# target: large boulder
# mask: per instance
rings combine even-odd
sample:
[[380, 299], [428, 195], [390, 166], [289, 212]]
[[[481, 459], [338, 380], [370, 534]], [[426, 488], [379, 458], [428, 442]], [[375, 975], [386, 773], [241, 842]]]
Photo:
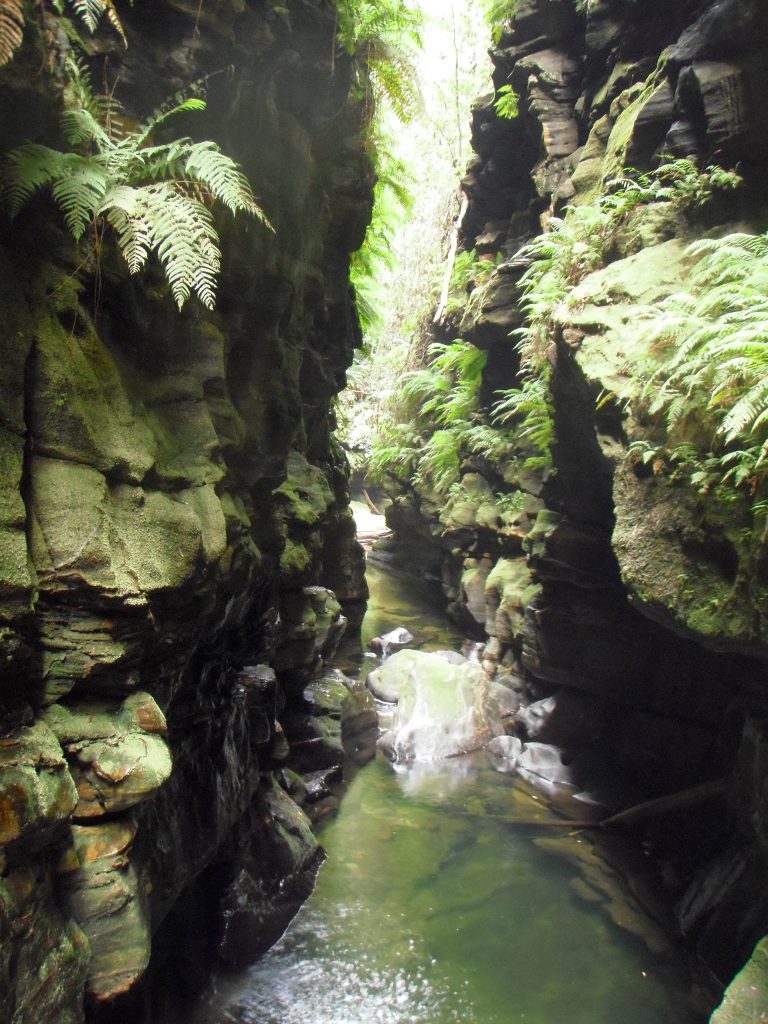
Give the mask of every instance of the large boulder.
[[378, 697], [384, 695], [397, 701], [397, 708], [387, 746], [394, 759], [402, 761], [417, 760], [437, 760], [477, 749], [489, 740], [493, 734], [491, 723], [498, 710], [489, 698], [489, 681], [481, 666], [476, 663], [452, 664], [438, 655], [416, 651], [402, 651], [395, 654], [368, 677], [368, 685]]

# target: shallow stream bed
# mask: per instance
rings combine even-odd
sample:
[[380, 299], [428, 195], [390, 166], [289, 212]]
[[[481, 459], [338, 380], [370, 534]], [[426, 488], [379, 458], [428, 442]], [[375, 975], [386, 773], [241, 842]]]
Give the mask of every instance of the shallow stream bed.
[[[220, 974], [193, 1024], [511, 1024], [694, 1024], [706, 1018], [690, 1009], [686, 974], [658, 927], [646, 919], [611, 868], [605, 866], [585, 834], [571, 834], [537, 794], [518, 780], [494, 771], [485, 753], [434, 764], [397, 768], [380, 759], [363, 768], [350, 783], [337, 818], [325, 825], [320, 838], [328, 854], [314, 893], [281, 941], [257, 965], [236, 974]], [[432, 648], [458, 645], [459, 639], [434, 610], [414, 608], [407, 583], [376, 568], [370, 575], [374, 593], [363, 639], [402, 624]]]

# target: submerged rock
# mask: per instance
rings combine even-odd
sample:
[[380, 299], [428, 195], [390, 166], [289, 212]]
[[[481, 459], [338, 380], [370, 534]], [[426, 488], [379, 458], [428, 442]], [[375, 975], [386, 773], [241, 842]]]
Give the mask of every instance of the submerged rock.
[[371, 649], [385, 658], [389, 655], [391, 651], [403, 647], [414, 640], [413, 636], [408, 630], [403, 627], [397, 627], [391, 631], [378, 637], [373, 638], [368, 645]]
[[547, 782], [562, 784], [573, 784], [573, 779], [571, 770], [563, 759], [563, 752], [558, 748], [548, 744], [540, 743], [527, 743], [517, 758], [515, 768], [524, 776], [529, 773]]

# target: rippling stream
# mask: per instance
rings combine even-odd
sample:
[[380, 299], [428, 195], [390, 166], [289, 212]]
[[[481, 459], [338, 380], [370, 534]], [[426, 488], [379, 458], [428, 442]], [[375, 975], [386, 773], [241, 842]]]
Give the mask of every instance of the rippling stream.
[[[510, 776], [494, 772], [484, 753], [432, 765], [397, 769], [380, 759], [361, 770], [351, 782], [337, 818], [325, 826], [320, 837], [328, 853], [314, 893], [279, 944], [258, 963], [241, 973], [220, 974], [193, 1024], [510, 1024], [693, 1024], [704, 1019], [689, 1011], [686, 977], [657, 927], [646, 919], [585, 836], [569, 834], [535, 792]], [[429, 647], [457, 646], [460, 638], [429, 607], [415, 606], [405, 583], [375, 568], [370, 575], [374, 594], [363, 637], [404, 624]]]

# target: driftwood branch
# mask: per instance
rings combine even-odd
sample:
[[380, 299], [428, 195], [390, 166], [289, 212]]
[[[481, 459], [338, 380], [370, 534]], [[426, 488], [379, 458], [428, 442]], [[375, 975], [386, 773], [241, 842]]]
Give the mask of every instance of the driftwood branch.
[[470, 817], [491, 818], [503, 821], [508, 824], [529, 827], [562, 828], [581, 831], [634, 825], [643, 821], [698, 805], [716, 797], [724, 795], [729, 790], [730, 782], [728, 778], [715, 780], [668, 795], [635, 805], [604, 819], [586, 820], [550, 819], [549, 820], [516, 818], [511, 816], [494, 814], [477, 814], [473, 812], [457, 812]]
[[457, 253], [461, 228], [469, 206], [469, 199], [466, 193], [462, 193], [462, 200], [459, 214], [453, 226], [451, 234], [451, 241], [439, 304], [433, 319], [434, 324], [438, 324], [443, 321], [447, 308], [451, 282]]
[[375, 505], [366, 489], [363, 487], [362, 492], [365, 501], [368, 507], [371, 512], [377, 515], [382, 515], [382, 514], [378, 507]]
[[718, 779], [662, 797], [643, 802], [626, 809], [603, 820], [599, 823], [601, 827], [630, 826], [650, 818], [692, 807], [726, 793], [730, 783], [730, 779]]

